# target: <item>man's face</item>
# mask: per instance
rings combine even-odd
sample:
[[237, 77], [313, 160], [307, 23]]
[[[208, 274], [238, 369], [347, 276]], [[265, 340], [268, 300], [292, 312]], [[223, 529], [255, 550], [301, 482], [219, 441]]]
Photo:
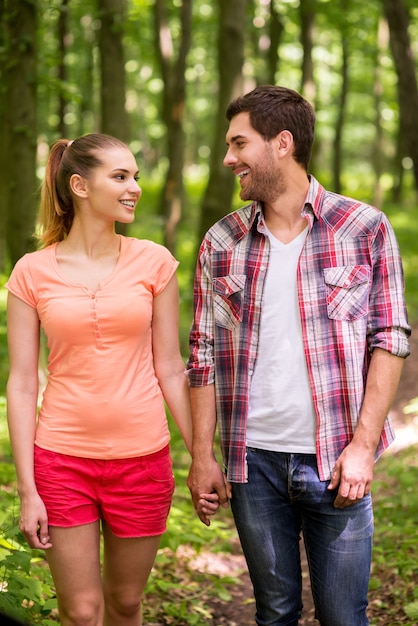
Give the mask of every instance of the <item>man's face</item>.
[[230, 167], [239, 180], [241, 188], [240, 194], [241, 200], [253, 200], [263, 202], [271, 202], [275, 200], [282, 189], [282, 175], [276, 151], [276, 140], [267, 141], [251, 126], [249, 113], [245, 112], [237, 115], [231, 120], [226, 137], [226, 141], [228, 148], [223, 162], [226, 167]]

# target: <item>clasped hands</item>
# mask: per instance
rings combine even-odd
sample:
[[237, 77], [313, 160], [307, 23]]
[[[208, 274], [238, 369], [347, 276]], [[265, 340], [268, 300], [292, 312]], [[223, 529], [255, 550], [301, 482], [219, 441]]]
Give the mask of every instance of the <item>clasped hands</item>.
[[210, 526], [211, 517], [215, 514], [219, 507], [228, 508], [231, 495], [231, 485], [227, 480], [221, 468], [215, 460], [197, 463], [194, 459], [191, 466], [188, 479], [188, 485], [192, 498], [195, 509], [200, 519], [206, 526]]

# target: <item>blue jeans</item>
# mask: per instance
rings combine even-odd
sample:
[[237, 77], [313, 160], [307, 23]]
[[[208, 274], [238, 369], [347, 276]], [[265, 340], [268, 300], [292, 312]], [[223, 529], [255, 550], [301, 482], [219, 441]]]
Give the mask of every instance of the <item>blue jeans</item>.
[[316, 617], [322, 626], [367, 626], [369, 622], [366, 615], [368, 586], [370, 573], [373, 526], [373, 514], [370, 494], [349, 508], [337, 509], [332, 505], [337, 491], [327, 491], [328, 482], [319, 481], [315, 455], [279, 453], [247, 448], [248, 484], [233, 483], [231, 507], [253, 585], [256, 602], [256, 623], [260, 626], [297, 626], [302, 610], [302, 581], [299, 543], [302, 530], [308, 560]]

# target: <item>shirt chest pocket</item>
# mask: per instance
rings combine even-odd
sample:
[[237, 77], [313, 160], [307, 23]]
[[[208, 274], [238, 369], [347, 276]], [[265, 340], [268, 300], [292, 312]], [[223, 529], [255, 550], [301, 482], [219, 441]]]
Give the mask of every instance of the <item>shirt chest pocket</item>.
[[243, 302], [244, 290], [246, 279], [246, 275], [229, 275], [229, 276], [213, 278], [213, 296], [215, 324], [224, 328], [232, 330], [242, 321], [243, 313]]
[[354, 321], [368, 315], [368, 308], [371, 274], [371, 266], [361, 265], [358, 266], [344, 266], [328, 268], [324, 268], [324, 278], [326, 285], [326, 290], [328, 317], [332, 319], [344, 321]]

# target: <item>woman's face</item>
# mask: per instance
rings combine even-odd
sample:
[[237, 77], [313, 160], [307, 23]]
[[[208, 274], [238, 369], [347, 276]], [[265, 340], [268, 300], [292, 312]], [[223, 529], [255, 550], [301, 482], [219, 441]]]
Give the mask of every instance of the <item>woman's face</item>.
[[142, 195], [142, 191], [138, 184], [138, 170], [136, 162], [129, 149], [115, 147], [96, 153], [102, 164], [91, 172], [91, 176], [87, 179], [82, 179], [82, 194], [76, 194], [84, 200], [80, 206], [83, 211], [89, 211], [91, 215], [108, 221], [118, 221], [122, 223], [129, 223], [133, 221], [136, 205]]

